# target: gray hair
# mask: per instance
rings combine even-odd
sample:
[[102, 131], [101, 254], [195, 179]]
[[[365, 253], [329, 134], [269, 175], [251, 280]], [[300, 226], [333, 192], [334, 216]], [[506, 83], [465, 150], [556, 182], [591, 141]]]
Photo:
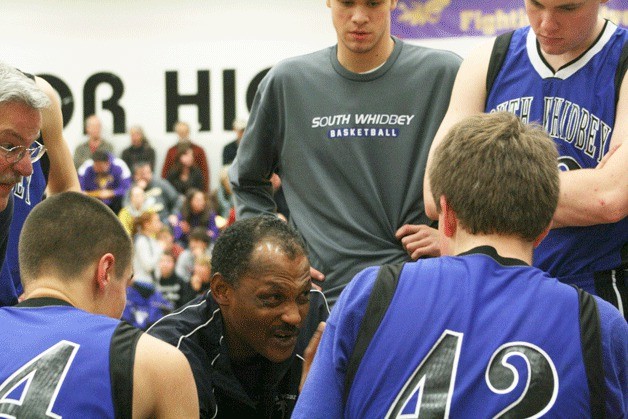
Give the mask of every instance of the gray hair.
[[20, 71], [4, 63], [0, 62], [0, 104], [15, 102], [22, 103], [34, 109], [40, 110], [49, 106], [50, 101], [46, 94], [36, 86], [36, 84]]

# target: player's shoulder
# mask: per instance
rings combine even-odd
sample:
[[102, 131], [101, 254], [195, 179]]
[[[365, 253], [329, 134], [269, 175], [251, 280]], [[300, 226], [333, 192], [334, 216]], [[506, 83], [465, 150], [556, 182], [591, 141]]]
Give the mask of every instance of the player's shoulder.
[[275, 80], [281, 80], [288, 77], [301, 76], [299, 75], [307, 74], [308, 69], [318, 70], [324, 66], [331, 64], [331, 57], [333, 53], [333, 47], [328, 47], [323, 49], [308, 53], [283, 59], [274, 65], [270, 70], [265, 78], [270, 81]]
[[375, 283], [381, 268], [381, 266], [368, 267], [357, 273], [341, 293], [331, 313], [332, 317], [339, 313], [345, 313], [339, 316], [348, 316], [348, 313], [354, 313], [357, 317], [361, 318], [365, 311]]
[[173, 345], [178, 346], [181, 339], [188, 338], [194, 339], [196, 335], [201, 334], [210, 329], [218, 320], [220, 316], [220, 310], [217, 305], [211, 303], [213, 299], [209, 296], [201, 296], [193, 300], [187, 304], [173, 312], [168, 314], [160, 319], [147, 330], [148, 334]]
[[[616, 336], [621, 336], [624, 341], [628, 342], [628, 324], [625, 320], [624, 316], [620, 313], [618, 309], [610, 303], [597, 296], [594, 296], [599, 314], [600, 324], [604, 334]], [[608, 333], [604, 333], [605, 330]]]
[[400, 44], [401, 50], [401, 56], [406, 56], [414, 58], [419, 58], [428, 62], [434, 62], [443, 65], [459, 65], [462, 61], [461, 56], [454, 52], [449, 50], [438, 48], [425, 46], [411, 43], [407, 41], [395, 40]]

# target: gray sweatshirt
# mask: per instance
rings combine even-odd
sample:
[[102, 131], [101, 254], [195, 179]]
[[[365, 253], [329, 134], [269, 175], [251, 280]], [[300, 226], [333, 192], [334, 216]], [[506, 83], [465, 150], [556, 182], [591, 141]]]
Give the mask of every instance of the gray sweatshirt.
[[321, 287], [332, 304], [347, 283], [365, 267], [410, 259], [395, 236], [395, 231], [404, 224], [426, 224], [430, 221], [424, 212], [422, 183], [430, 144], [446, 111], [455, 76], [461, 60], [453, 53], [411, 45], [395, 39], [394, 51], [383, 66], [367, 74], [356, 74], [345, 69], [338, 63], [336, 46], [306, 55], [284, 60], [271, 69], [258, 88], [246, 130], [230, 172], [238, 217], [247, 217], [275, 211], [269, 179], [274, 170], [280, 175], [292, 222], [308, 244], [311, 265], [327, 276]]

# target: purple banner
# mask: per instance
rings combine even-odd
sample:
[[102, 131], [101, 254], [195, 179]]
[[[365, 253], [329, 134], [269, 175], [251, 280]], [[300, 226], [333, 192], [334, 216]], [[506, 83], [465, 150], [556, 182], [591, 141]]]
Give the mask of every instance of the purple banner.
[[[467, 36], [494, 36], [527, 25], [528, 21], [525, 11], [524, 0], [399, 0], [397, 7], [392, 14], [392, 34], [398, 37], [416, 39]], [[601, 15], [619, 25], [628, 28], [628, 0], [612, 0], [601, 6]]]

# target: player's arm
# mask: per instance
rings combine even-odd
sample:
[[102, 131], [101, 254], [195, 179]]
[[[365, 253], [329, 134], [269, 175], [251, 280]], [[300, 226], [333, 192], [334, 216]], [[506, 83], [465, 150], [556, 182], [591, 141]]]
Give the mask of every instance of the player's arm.
[[468, 116], [484, 112], [486, 97], [486, 77], [494, 40], [491, 40], [480, 45], [470, 53], [468, 57], [464, 59], [458, 72], [454, 84], [448, 109], [433, 140], [428, 156], [423, 188], [426, 215], [432, 219], [438, 219], [438, 215], [432, 194], [430, 184], [429, 171], [433, 153], [451, 127], [458, 122]]
[[272, 70], [261, 83], [256, 94], [250, 114], [249, 121], [238, 149], [236, 158], [229, 169], [229, 178], [235, 198], [237, 218], [246, 218], [262, 214], [276, 214], [276, 204], [273, 198], [272, 185], [270, 179], [276, 168], [279, 152], [276, 148], [276, 140], [280, 141], [283, 135], [279, 128], [282, 111], [275, 96], [281, 94], [272, 91]]
[[615, 150], [611, 150], [608, 156], [594, 169], [583, 169], [560, 173], [560, 191], [559, 204], [553, 219], [553, 228], [569, 226], [584, 226], [617, 222], [628, 216], [628, 154], [628, 144], [622, 144]]
[[190, 366], [184, 355], [177, 348], [144, 333], [138, 341], [135, 358], [133, 378], [133, 418], [199, 418], [199, 407], [196, 387]]
[[47, 188], [51, 194], [67, 191], [80, 191], [80, 187], [71, 152], [63, 136], [63, 119], [61, 111], [60, 101], [57, 93], [47, 81], [37, 76], [35, 80], [37, 86], [47, 95], [51, 102], [50, 106], [42, 110], [42, 136], [50, 162], [50, 169]]
[[628, 137], [628, 72], [623, 80], [616, 112], [615, 124], [610, 142], [609, 153], [595, 169], [582, 169], [560, 173], [560, 195], [557, 210], [553, 219], [553, 227], [597, 225], [619, 221], [628, 215], [628, 146], [620, 144]]

